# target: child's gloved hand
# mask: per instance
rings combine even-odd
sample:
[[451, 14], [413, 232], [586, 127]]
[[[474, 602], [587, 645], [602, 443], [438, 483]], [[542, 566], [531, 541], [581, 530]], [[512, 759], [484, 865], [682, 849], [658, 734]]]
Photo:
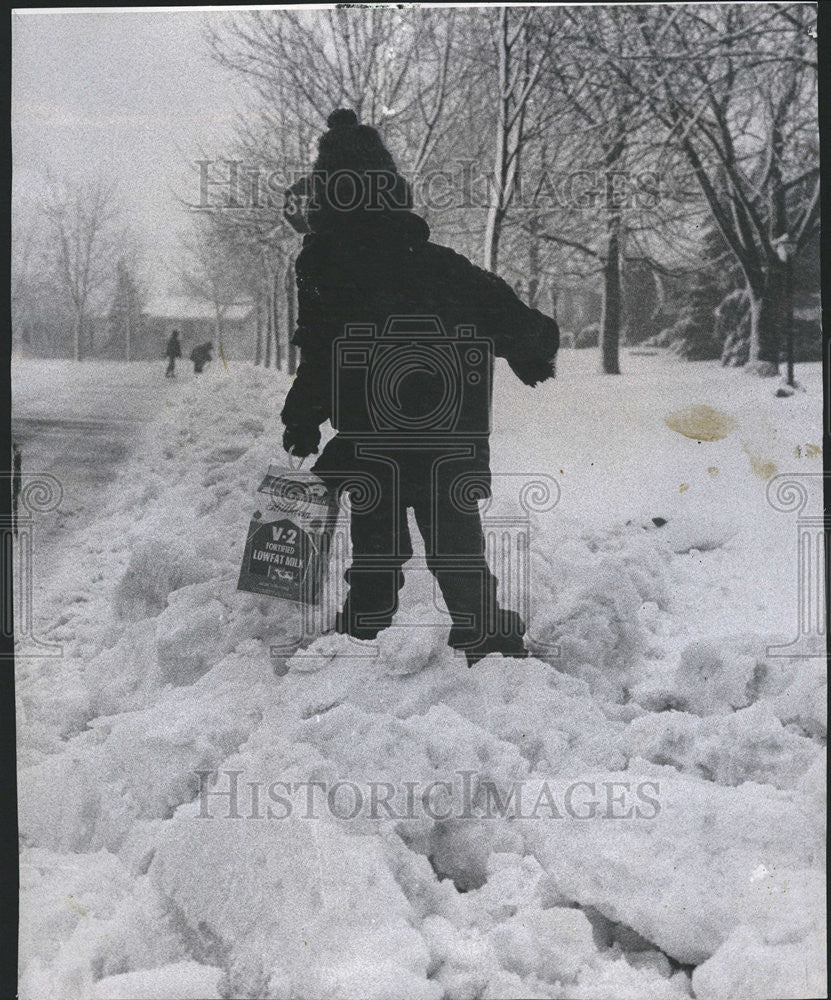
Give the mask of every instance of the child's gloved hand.
[[534, 387], [539, 383], [554, 377], [556, 373], [556, 355], [549, 359], [526, 360], [508, 359], [509, 366], [519, 379], [528, 386]]
[[307, 425], [290, 424], [285, 427], [283, 438], [283, 447], [286, 452], [300, 458], [304, 458], [310, 454], [318, 452], [321, 435], [319, 427]]

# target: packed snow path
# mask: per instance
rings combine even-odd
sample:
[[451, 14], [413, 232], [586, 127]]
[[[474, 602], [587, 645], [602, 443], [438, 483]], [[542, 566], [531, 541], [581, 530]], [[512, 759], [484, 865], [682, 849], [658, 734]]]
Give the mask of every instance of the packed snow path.
[[[426, 575], [410, 572], [398, 621], [364, 657], [344, 637], [324, 636], [285, 663], [268, 652], [287, 632], [287, 606], [234, 589], [258, 479], [279, 454], [279, 412], [287, 380], [239, 363], [174, 386], [109, 491], [96, 491], [95, 517], [73, 533], [53, 537], [36, 599], [44, 638], [64, 644], [62, 660], [18, 662], [18, 711], [22, 858], [21, 997], [265, 997], [453, 1000], [508, 997], [732, 1000], [824, 995], [824, 662], [767, 657], [766, 646], [792, 638], [796, 625], [794, 524], [765, 500], [765, 478], [774, 472], [818, 472], [821, 374], [806, 372], [807, 393], [775, 400], [770, 385], [717, 367], [630, 357], [620, 379], [593, 375], [594, 352], [563, 352], [559, 380], [535, 394], [497, 373], [493, 470], [555, 477], [561, 502], [532, 521], [533, 637], [561, 652], [519, 662], [491, 656], [470, 671], [445, 647], [446, 631], [407, 624], [440, 620]], [[699, 442], [673, 431], [666, 418], [691, 406], [708, 406], [729, 418], [723, 439]], [[515, 504], [515, 479], [496, 476], [495, 509]], [[12, 379], [38, 385], [37, 362], [15, 367]], [[73, 396], [68, 377], [63, 395], [45, 380], [41, 405]]]

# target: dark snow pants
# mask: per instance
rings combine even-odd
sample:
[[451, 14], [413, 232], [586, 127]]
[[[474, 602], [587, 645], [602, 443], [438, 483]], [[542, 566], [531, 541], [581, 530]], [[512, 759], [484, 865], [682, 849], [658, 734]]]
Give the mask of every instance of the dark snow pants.
[[458, 474], [450, 468], [434, 477], [429, 465], [399, 469], [380, 463], [372, 463], [373, 496], [368, 500], [352, 493], [351, 530], [353, 561], [345, 576], [350, 588], [337, 628], [361, 639], [373, 639], [380, 630], [389, 626], [398, 607], [398, 595], [405, 579], [401, 568], [413, 555], [407, 512], [411, 508], [424, 543], [427, 565], [441, 591], [453, 622], [448, 644], [460, 649], [474, 646], [500, 629], [496, 593], [498, 584], [485, 559], [485, 542], [479, 511], [475, 503], [462, 504], [453, 498], [452, 482]]

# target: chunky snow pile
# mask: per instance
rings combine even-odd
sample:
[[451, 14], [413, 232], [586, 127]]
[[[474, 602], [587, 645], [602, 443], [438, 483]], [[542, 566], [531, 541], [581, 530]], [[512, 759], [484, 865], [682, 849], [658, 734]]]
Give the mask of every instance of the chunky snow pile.
[[[654, 1000], [823, 996], [825, 991], [823, 899], [825, 676], [821, 661], [770, 657], [767, 648], [795, 624], [795, 594], [753, 589], [773, 556], [785, 579], [795, 578], [792, 521], [770, 509], [739, 439], [690, 445], [685, 478], [703, 487], [688, 505], [679, 504], [675, 468], [676, 435], [664, 423], [666, 383], [649, 372], [614, 383], [569, 372], [566, 358], [558, 385], [536, 395], [497, 387], [514, 408], [495, 427], [493, 467], [546, 473], [562, 482], [562, 505], [532, 514], [531, 659], [490, 657], [470, 669], [446, 647], [446, 628], [428, 576], [410, 572], [396, 625], [370, 644], [327, 633], [297, 648], [298, 608], [234, 589], [246, 530], [260, 476], [279, 455], [279, 413], [286, 381], [239, 363], [178, 386], [93, 519], [54, 553], [53, 572], [36, 590], [42, 635], [64, 646], [61, 662], [31, 659], [19, 663], [21, 882], [21, 998], [284, 997], [450, 1000], [515, 997]], [[746, 414], [792, 402], [757, 396], [750, 380], [736, 404], [738, 428]], [[534, 455], [521, 435], [529, 419], [563, 428]], [[706, 381], [740, 376], [692, 365], [706, 402], [724, 391]], [[633, 454], [652, 448], [656, 488], [647, 496]], [[616, 428], [635, 399], [639, 439], [627, 450]], [[516, 484], [496, 475], [494, 510], [515, 504]], [[738, 469], [724, 492], [708, 468]], [[602, 387], [610, 397], [593, 411], [585, 402]], [[798, 411], [784, 422], [789, 434], [808, 422]], [[748, 415], [745, 441], [765, 434]]]

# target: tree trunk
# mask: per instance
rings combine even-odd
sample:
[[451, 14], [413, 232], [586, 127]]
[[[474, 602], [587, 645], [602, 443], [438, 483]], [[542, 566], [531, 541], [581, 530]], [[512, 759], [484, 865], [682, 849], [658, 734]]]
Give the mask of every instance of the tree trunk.
[[498, 255], [502, 223], [505, 213], [504, 209], [505, 187], [508, 173], [510, 96], [509, 81], [508, 13], [506, 8], [502, 8], [500, 12], [497, 79], [498, 83], [498, 111], [496, 127], [496, 138], [493, 171], [493, 186], [491, 190], [486, 221], [483, 255], [483, 268], [495, 272], [498, 265]]
[[224, 355], [223, 338], [224, 330], [222, 312], [220, 309], [215, 309], [215, 327], [217, 344], [220, 354], [224, 360]]
[[273, 318], [274, 314], [273, 295], [273, 287], [270, 281], [265, 295], [266, 317], [265, 340], [264, 365], [267, 368], [271, 367], [273, 331]]
[[487, 270], [495, 272], [498, 265], [498, 255], [502, 221], [504, 214], [496, 204], [490, 204], [486, 223], [485, 244], [483, 259], [483, 267]]
[[255, 355], [254, 362], [257, 367], [262, 364], [262, 290], [259, 281], [256, 288], [255, 305]]
[[795, 387], [794, 370], [794, 338], [795, 334], [794, 325], [793, 290], [793, 263], [790, 258], [786, 263], [785, 286], [781, 301], [782, 330], [786, 339], [786, 360], [787, 384]]
[[274, 349], [275, 367], [282, 372], [283, 364], [283, 356], [280, 332], [279, 307], [279, 286], [280, 278], [279, 273], [276, 269], [272, 278], [272, 311], [274, 342]]
[[539, 243], [537, 235], [538, 221], [534, 216], [529, 222], [529, 229], [528, 236], [529, 240], [528, 255], [528, 293], [527, 304], [532, 307], [536, 307], [538, 298], [540, 281]]
[[[754, 290], [750, 292], [750, 341], [748, 362], [745, 370], [762, 377], [771, 377], [779, 374], [781, 336], [787, 336], [792, 327], [792, 294], [790, 288], [790, 269], [789, 254], [780, 255], [782, 250], [772, 238], [777, 253], [767, 255], [761, 266], [762, 282], [754, 281]], [[780, 122], [774, 119], [771, 135], [771, 172], [769, 182], [772, 193], [770, 208], [770, 235], [788, 233], [788, 214], [781, 168], [784, 149], [784, 140]]]
[[604, 157], [605, 177], [605, 210], [607, 241], [603, 270], [603, 295], [599, 339], [601, 372], [607, 374], [620, 374], [619, 359], [619, 348], [621, 317], [621, 259], [622, 207], [616, 181], [618, 166], [625, 149], [625, 135], [620, 131], [606, 148]]
[[762, 288], [748, 288], [750, 308], [750, 340], [749, 357], [745, 370], [762, 377], [771, 377], [777, 375], [779, 370], [780, 338], [784, 323], [792, 323], [792, 315], [786, 317], [784, 313], [793, 311], [787, 304], [785, 264], [778, 263], [769, 265], [766, 282]]
[[603, 270], [603, 296], [600, 329], [601, 372], [607, 374], [620, 374], [619, 361], [619, 348], [621, 304], [620, 257], [620, 215], [615, 213], [609, 218], [607, 246]]
[[75, 314], [73, 328], [73, 357], [75, 361], [80, 361], [82, 357], [81, 342], [82, 344], [82, 323], [80, 313]]
[[287, 358], [289, 374], [294, 375], [297, 369], [297, 347], [291, 342], [296, 324], [296, 298], [294, 260], [290, 258], [287, 264], [285, 275], [286, 312], [287, 328]]

